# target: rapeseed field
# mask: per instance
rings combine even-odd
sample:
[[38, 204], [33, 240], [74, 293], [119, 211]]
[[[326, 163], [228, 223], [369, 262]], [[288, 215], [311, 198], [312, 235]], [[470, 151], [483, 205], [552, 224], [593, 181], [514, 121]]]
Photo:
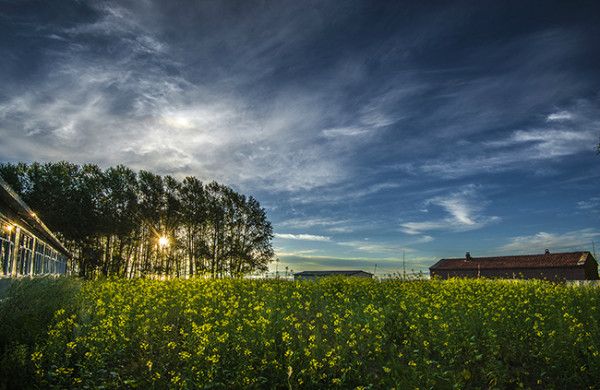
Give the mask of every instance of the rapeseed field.
[[345, 278], [331, 278], [318, 281], [293, 282], [281, 280], [200, 279], [163, 281], [145, 280], [104, 280], [84, 282], [78, 291], [76, 303], [56, 311], [45, 338], [33, 349], [30, 358], [38, 386], [77, 388], [355, 388], [597, 388], [600, 376], [600, 287], [576, 286], [539, 281], [452, 280], [384, 281]]

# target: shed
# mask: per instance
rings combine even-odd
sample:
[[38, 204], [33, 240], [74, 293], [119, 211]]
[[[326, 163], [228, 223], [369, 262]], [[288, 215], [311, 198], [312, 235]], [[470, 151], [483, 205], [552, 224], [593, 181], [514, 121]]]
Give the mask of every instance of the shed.
[[485, 257], [472, 257], [468, 251], [464, 258], [452, 258], [442, 259], [429, 268], [431, 277], [446, 279], [452, 277], [474, 278], [478, 277], [497, 278], [545, 279], [557, 281], [563, 280], [599, 280], [598, 263], [592, 254], [588, 251], [557, 253], [550, 253], [547, 249], [544, 254]]
[[61, 242], [33, 211], [0, 176], [0, 277], [30, 276], [34, 275], [63, 274], [67, 273], [67, 260], [70, 256], [69, 252]]
[[307, 280], [313, 280], [318, 278], [327, 277], [338, 276], [349, 277], [372, 278], [374, 274], [360, 270], [324, 270], [322, 271], [305, 271], [294, 273], [294, 280], [300, 280], [298, 279]]

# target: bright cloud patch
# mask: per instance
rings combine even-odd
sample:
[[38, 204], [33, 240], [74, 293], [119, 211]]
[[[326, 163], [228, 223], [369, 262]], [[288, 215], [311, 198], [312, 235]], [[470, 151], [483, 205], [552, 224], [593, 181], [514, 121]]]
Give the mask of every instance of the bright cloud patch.
[[560, 112], [553, 113], [547, 116], [547, 121], [560, 121], [569, 120], [573, 118], [573, 114], [568, 111], [558, 111]]
[[306, 234], [289, 234], [275, 233], [274, 236], [278, 238], [291, 240], [312, 241], [330, 241], [331, 239], [330, 237], [318, 235]]
[[446, 212], [447, 217], [438, 220], [407, 222], [401, 224], [401, 229], [404, 233], [412, 235], [420, 234], [424, 232], [437, 230], [456, 231], [466, 231], [480, 228], [494, 221], [500, 220], [495, 216], [488, 216], [481, 214], [485, 202], [480, 199], [474, 186], [470, 186], [463, 190], [447, 195], [434, 197], [429, 199], [425, 202], [425, 206], [433, 205], [441, 208]]
[[369, 132], [368, 129], [363, 128], [351, 127], [347, 127], [343, 128], [335, 128], [323, 130], [322, 134], [326, 137], [331, 138], [341, 137], [348, 136], [354, 136], [363, 135]]

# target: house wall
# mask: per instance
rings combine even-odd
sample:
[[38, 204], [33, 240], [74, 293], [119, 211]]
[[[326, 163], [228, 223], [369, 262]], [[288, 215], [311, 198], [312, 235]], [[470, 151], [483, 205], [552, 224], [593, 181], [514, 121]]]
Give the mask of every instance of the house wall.
[[573, 267], [569, 268], [547, 268], [525, 269], [493, 269], [471, 270], [430, 270], [431, 277], [438, 277], [444, 279], [452, 277], [477, 278], [477, 277], [519, 279], [531, 279], [566, 280], [587, 280], [586, 267]]
[[373, 275], [365, 273], [359, 273], [361, 274], [356, 274], [349, 276], [351, 277], [368, 278], [372, 278], [373, 276]]
[[314, 276], [309, 276], [295, 275], [294, 278], [294, 280], [314, 280], [317, 278]]
[[586, 280], [599, 280], [600, 278], [598, 272], [598, 263], [590, 256], [589, 255], [584, 266], [585, 270]]

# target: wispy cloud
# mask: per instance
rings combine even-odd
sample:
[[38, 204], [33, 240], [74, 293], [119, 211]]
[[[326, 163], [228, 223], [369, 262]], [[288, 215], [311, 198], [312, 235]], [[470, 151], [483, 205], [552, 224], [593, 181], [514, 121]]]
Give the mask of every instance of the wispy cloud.
[[498, 249], [501, 251], [508, 251], [522, 253], [540, 253], [547, 249], [559, 251], [562, 250], [588, 250], [592, 247], [592, 242], [600, 237], [600, 232], [595, 229], [588, 228], [579, 230], [557, 233], [539, 232], [532, 235], [518, 236], [511, 238], [509, 242]]
[[548, 121], [560, 121], [569, 120], [573, 118], [573, 114], [571, 112], [567, 111], [559, 111], [548, 115], [546, 119]]
[[358, 226], [362, 223], [348, 219], [323, 218], [319, 217], [305, 217], [303, 218], [292, 218], [281, 221], [276, 224], [280, 228], [285, 227], [295, 229], [304, 229], [318, 227], [332, 233], [349, 233], [355, 231]]
[[338, 233], [342, 234], [347, 233], [351, 233], [355, 231], [355, 225], [353, 226], [338, 226], [326, 228], [328, 229], [326, 230], [332, 233]]
[[[103, 36], [120, 40], [125, 45], [134, 53], [155, 54], [165, 51], [165, 45], [153, 36], [153, 33], [140, 23], [132, 11], [115, 4], [101, 4], [99, 3], [95, 5], [100, 14], [100, 18], [93, 22], [86, 24], [79, 24], [73, 27], [66, 28], [59, 32], [70, 39], [80, 37], [84, 38], [89, 37], [96, 37]], [[61, 37], [54, 34], [55, 37]]]
[[291, 252], [286, 252], [284, 249], [280, 248], [275, 248], [277, 256], [279, 257], [290, 256], [301, 256], [312, 255], [319, 251], [315, 250], [317, 249], [298, 250]]
[[596, 212], [600, 212], [600, 197], [591, 197], [591, 198], [577, 202], [577, 208], [581, 210]]
[[554, 129], [541, 129], [519, 130], [512, 133], [509, 137], [498, 140], [485, 142], [477, 145], [478, 150], [469, 149], [468, 153], [462, 153], [457, 157], [427, 162], [420, 166], [420, 170], [425, 173], [445, 177], [456, 178], [488, 172], [501, 172], [509, 170], [531, 170], [536, 168], [536, 163], [572, 155], [590, 150], [597, 138], [596, 129], [589, 128], [584, 130]]
[[422, 234], [424, 232], [439, 230], [452, 231], [467, 231], [481, 228], [500, 219], [496, 216], [488, 216], [481, 214], [483, 207], [486, 203], [476, 192], [476, 186], [470, 185], [463, 190], [446, 195], [438, 196], [431, 198], [424, 202], [425, 206], [433, 205], [441, 208], [446, 212], [447, 217], [440, 219], [425, 221], [405, 222], [401, 224], [401, 229], [404, 233], [412, 235]]
[[592, 129], [586, 131], [546, 129], [547, 130], [538, 130], [518, 131], [513, 134], [511, 141], [516, 144], [522, 144], [529, 143], [533, 144], [533, 149], [538, 153], [533, 153], [532, 159], [542, 159], [558, 157], [570, 155], [590, 148], [588, 143], [595, 139]]
[[332, 240], [331, 239], [331, 238], [327, 236], [307, 234], [299, 234], [279, 233], [275, 233], [274, 236], [281, 239], [293, 240], [308, 241], [319, 241], [323, 242]]
[[435, 239], [428, 235], [423, 235], [409, 240], [403, 240], [397, 243], [391, 242], [379, 242], [368, 240], [363, 240], [343, 241], [338, 243], [339, 245], [351, 247], [356, 250], [373, 254], [397, 254], [405, 252], [416, 252], [412, 245], [425, 244], [431, 242]]
[[361, 184], [359, 180], [356, 182], [351, 184], [326, 188], [318, 192], [313, 192], [297, 195], [291, 198], [292, 201], [300, 203], [334, 203], [342, 201], [355, 201], [384, 191], [396, 189], [402, 187], [402, 184], [397, 182], [385, 182], [370, 184]]
[[393, 253], [396, 254], [404, 252], [402, 251], [412, 252], [413, 249], [404, 246], [387, 243], [381, 243], [357, 240], [357, 241], [338, 242], [338, 244], [343, 246], [347, 246], [359, 251], [372, 254], [389, 254]]
[[448, 230], [452, 230], [453, 226], [450, 221], [442, 220], [435, 221], [411, 222], [402, 223], [401, 226], [404, 233], [412, 235], [422, 234], [424, 232], [436, 230], [442, 230], [446, 229]]
[[339, 128], [324, 129], [322, 132], [323, 135], [328, 138], [347, 137], [363, 135], [367, 134], [369, 131], [368, 129], [357, 127], [343, 127]]
[[336, 226], [345, 224], [350, 221], [346, 219], [339, 219], [319, 217], [298, 217], [296, 218], [292, 218], [279, 222], [277, 226], [284, 227], [289, 227], [301, 229], [315, 227], [315, 226], [324, 227]]
[[[159, 172], [179, 175], [194, 174], [206, 180], [215, 179], [247, 188], [259, 187], [276, 191], [304, 191], [341, 182], [350, 176], [351, 152], [363, 144], [363, 140], [353, 140], [353, 133], [381, 126], [379, 122], [363, 123], [360, 114], [344, 113], [342, 101], [331, 101], [330, 96], [345, 83], [346, 73], [335, 73], [331, 83], [318, 89], [289, 87], [282, 81], [271, 99], [264, 93], [258, 106], [253, 95], [244, 92], [247, 82], [275, 70], [271, 59], [257, 54], [262, 50], [268, 52], [284, 42], [289, 46], [308, 38], [322, 27], [313, 20], [304, 20], [301, 14], [280, 26], [272, 26], [271, 15], [258, 15], [251, 25], [235, 23], [235, 31], [217, 35], [201, 34], [195, 45], [208, 49], [227, 40], [236, 51], [236, 61], [225, 62], [243, 64], [241, 71], [199, 82], [195, 73], [185, 62], [202, 62], [207, 72], [221, 69], [217, 59], [202, 57], [203, 51], [194, 50], [201, 58], [182, 58], [181, 46], [190, 43], [169, 41], [156, 25], [143, 21], [144, 17], [155, 17], [151, 8], [140, 14], [109, 2], [96, 7], [98, 18], [53, 32], [71, 43], [52, 64], [52, 71], [32, 89], [11, 92], [8, 99], [0, 102], [0, 117], [7, 142], [0, 146], [0, 153], [8, 158], [52, 160], [58, 156], [80, 162], [94, 162], [104, 165], [122, 163]], [[270, 37], [239, 31], [263, 23], [271, 28], [282, 27]], [[96, 52], [90, 50], [94, 42], [108, 42]], [[239, 45], [239, 36], [244, 36], [247, 42]], [[339, 122], [350, 123], [347, 128], [339, 126]], [[339, 138], [347, 138], [340, 149]], [[340, 117], [331, 117], [336, 110]]]

